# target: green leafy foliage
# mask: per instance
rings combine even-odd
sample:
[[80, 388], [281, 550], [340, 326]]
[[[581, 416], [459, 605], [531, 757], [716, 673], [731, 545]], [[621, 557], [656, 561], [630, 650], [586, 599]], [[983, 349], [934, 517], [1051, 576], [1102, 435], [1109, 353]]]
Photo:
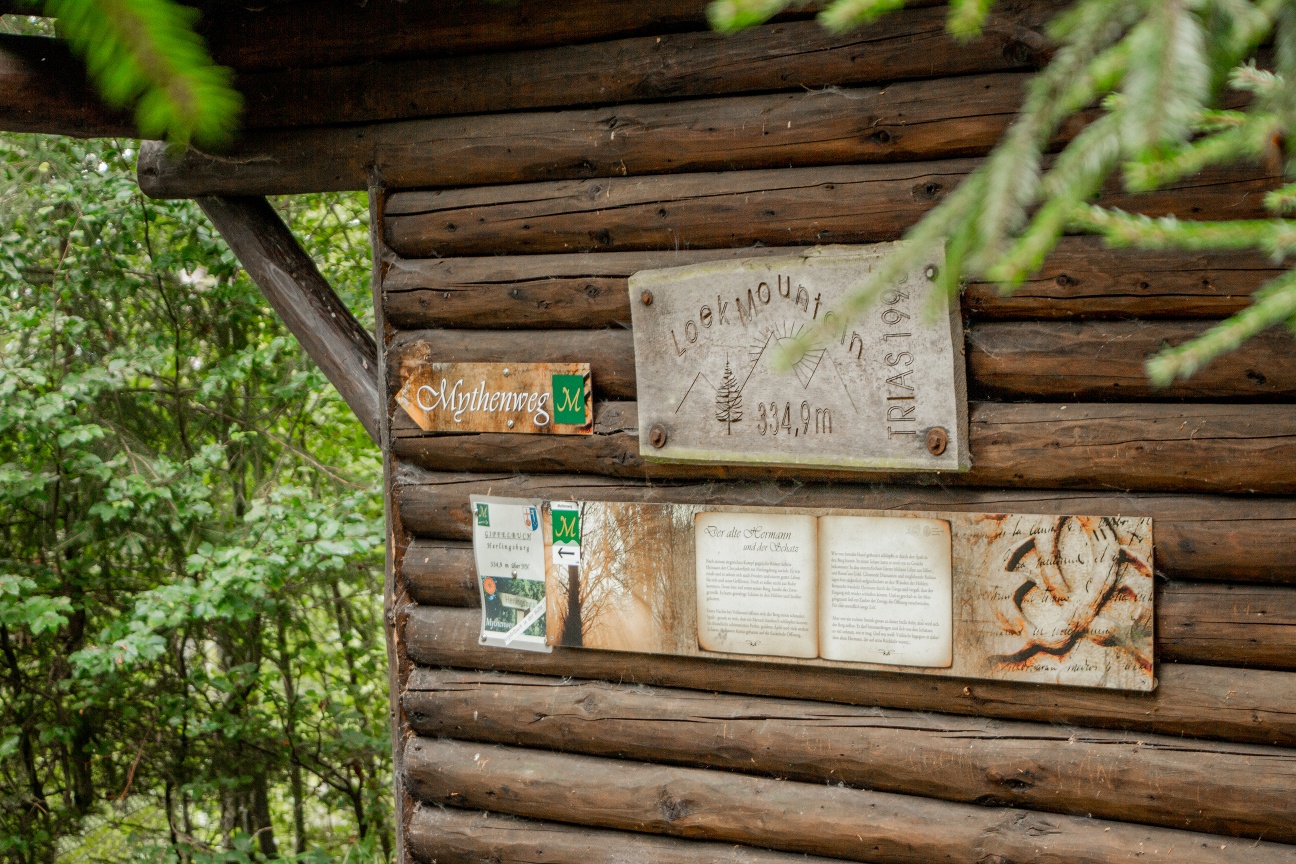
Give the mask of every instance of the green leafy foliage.
[[[0, 135], [0, 665], [0, 861], [254, 861], [273, 855], [315, 862], [385, 858], [391, 844], [390, 759], [381, 600], [382, 528], [378, 453], [347, 407], [282, 326], [200, 212], [189, 202], [151, 202], [142, 197], [132, 177], [135, 142], [76, 141]], [[280, 201], [285, 218], [345, 299], [362, 314], [370, 309], [367, 204], [362, 196], [334, 195]]]
[[[1296, 182], [1270, 192], [1265, 201], [1272, 219], [1243, 221], [1152, 220], [1094, 205], [1093, 198], [1116, 175], [1131, 193], [1157, 190], [1214, 165], [1247, 162], [1280, 166], [1290, 179], [1296, 172], [1296, 7], [1288, 0], [1077, 0], [1049, 26], [1057, 49], [1048, 65], [1032, 79], [1020, 114], [987, 160], [907, 234], [908, 243], [863, 283], [841, 313], [856, 316], [874, 301], [881, 288], [921, 261], [938, 244], [946, 248], [947, 266], [938, 281], [952, 293], [966, 276], [997, 281], [1009, 292], [1038, 270], [1064, 232], [1093, 231], [1114, 245], [1195, 250], [1259, 249], [1281, 262], [1293, 253], [1296, 223], [1280, 218], [1296, 209]], [[1163, 352], [1146, 365], [1151, 379], [1160, 385], [1188, 375], [1262, 330], [1283, 323], [1296, 330], [1296, 279], [1286, 273], [1259, 289], [1253, 306], [1187, 344]], [[902, 5], [902, 0], [834, 0], [819, 15], [824, 25], [835, 31], [865, 24]], [[790, 5], [776, 0], [723, 0], [712, 5], [712, 22], [720, 29], [735, 29], [768, 19]], [[948, 26], [952, 34], [965, 39], [979, 33], [993, 0], [956, 0], [949, 5]], [[1049, 152], [1064, 123], [1087, 111], [1085, 126], [1056, 155]], [[1256, 49], [1272, 41], [1273, 69], [1256, 68]], [[821, 334], [806, 331], [783, 355], [792, 356]]]
[[134, 108], [138, 130], [143, 137], [216, 147], [227, 142], [235, 131], [242, 101], [228, 70], [213, 63], [194, 27], [199, 11], [169, 0], [41, 0], [44, 14], [57, 20], [57, 31], [84, 60], [89, 74], [107, 103], [120, 108]]

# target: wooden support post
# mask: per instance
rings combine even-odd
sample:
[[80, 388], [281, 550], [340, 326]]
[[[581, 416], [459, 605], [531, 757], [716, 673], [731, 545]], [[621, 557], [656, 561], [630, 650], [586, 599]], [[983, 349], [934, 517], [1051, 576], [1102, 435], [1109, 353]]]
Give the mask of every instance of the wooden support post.
[[283, 321], [350, 406], [376, 444], [379, 440], [381, 407], [377, 374], [377, 348], [374, 340], [339, 299], [265, 197], [203, 197], [197, 201]]

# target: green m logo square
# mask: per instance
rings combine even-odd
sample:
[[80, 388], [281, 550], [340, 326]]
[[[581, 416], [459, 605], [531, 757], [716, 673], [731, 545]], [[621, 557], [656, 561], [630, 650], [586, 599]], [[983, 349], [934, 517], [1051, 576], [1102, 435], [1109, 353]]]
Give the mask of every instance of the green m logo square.
[[585, 379], [583, 375], [557, 374], [552, 376], [552, 387], [554, 412], [553, 421], [558, 424], [573, 425], [584, 425], [586, 421], [586, 411], [584, 391], [585, 387]]
[[580, 514], [578, 510], [554, 509], [551, 511], [552, 521], [553, 543], [560, 544], [579, 545], [581, 541]]

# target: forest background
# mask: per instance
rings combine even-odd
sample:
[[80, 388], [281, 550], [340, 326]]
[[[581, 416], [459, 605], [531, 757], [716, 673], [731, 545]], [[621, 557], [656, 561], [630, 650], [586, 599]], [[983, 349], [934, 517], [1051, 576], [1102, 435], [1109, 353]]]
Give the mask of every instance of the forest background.
[[[0, 134], [0, 861], [28, 864], [50, 861], [242, 862], [270, 857], [324, 862], [386, 860], [392, 843], [389, 739], [381, 617], [382, 535], [379, 453], [345, 404], [278, 320], [194, 203], [148, 201], [134, 182], [135, 141], [88, 141]], [[276, 202], [287, 223], [361, 321], [372, 327], [367, 203], [363, 195], [303, 195]]]

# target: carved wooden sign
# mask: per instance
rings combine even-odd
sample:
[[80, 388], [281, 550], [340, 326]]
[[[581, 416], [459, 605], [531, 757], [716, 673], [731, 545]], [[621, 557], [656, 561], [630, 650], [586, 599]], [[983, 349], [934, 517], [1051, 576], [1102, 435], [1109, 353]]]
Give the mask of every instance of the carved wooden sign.
[[[891, 286], [859, 320], [847, 321], [835, 311], [893, 247], [893, 243], [867, 247], [812, 249], [796, 257], [746, 259], [635, 273], [630, 279], [641, 452], [649, 461], [755, 463], [888, 470], [968, 470], [967, 408], [961, 320], [958, 304], [935, 289], [933, 279], [944, 258], [937, 255]], [[814, 324], [824, 335], [800, 352], [787, 372], [774, 369], [775, 357]]]
[[397, 402], [420, 428], [428, 432], [508, 432], [542, 434], [590, 434], [592, 430], [591, 381], [588, 363], [456, 363], [416, 362], [403, 365]]

